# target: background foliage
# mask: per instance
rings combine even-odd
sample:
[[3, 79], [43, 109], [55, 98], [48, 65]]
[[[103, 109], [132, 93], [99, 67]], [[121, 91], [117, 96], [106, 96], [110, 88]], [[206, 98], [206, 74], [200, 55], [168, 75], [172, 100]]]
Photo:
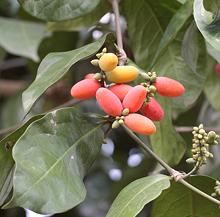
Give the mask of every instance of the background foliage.
[[[93, 99], [76, 105], [72, 108], [59, 108], [70, 99], [69, 91], [72, 85], [83, 78], [85, 74], [98, 71], [88, 62], [104, 45], [113, 51], [114, 31], [114, 17], [111, 12], [111, 4], [106, 0], [83, 1], [59, 0], [48, 1], [22, 0], [18, 1], [1, 0], [0, 8], [0, 128], [4, 129], [13, 126], [13, 130], [8, 134], [0, 133], [0, 172], [0, 205], [4, 208], [19, 206], [30, 209], [39, 213], [53, 214], [58, 217], [63, 216], [85, 217], [122, 216], [131, 217], [135, 216], [176, 217], [180, 212], [182, 216], [216, 217], [220, 216], [217, 206], [187, 190], [181, 184], [170, 182], [167, 175], [148, 175], [160, 172], [165, 173], [157, 163], [149, 156], [145, 156], [134, 141], [128, 137], [122, 129], [117, 129], [108, 136], [107, 143], [103, 144], [103, 129], [83, 113], [86, 112], [101, 113]], [[184, 162], [190, 154], [191, 142], [191, 133], [178, 133], [175, 128], [179, 126], [192, 126], [202, 122], [207, 126], [220, 129], [220, 104], [219, 100], [220, 84], [220, 75], [214, 72], [214, 65], [220, 61], [220, 33], [219, 14], [220, 4], [218, 0], [141, 0], [137, 1], [121, 0], [120, 6], [124, 45], [129, 58], [145, 71], [154, 70], [160, 75], [164, 75], [180, 81], [186, 88], [186, 94], [175, 100], [159, 100], [166, 113], [163, 121], [157, 124], [157, 134], [148, 138], [142, 137], [162, 159], [180, 170], [190, 170], [189, 166]], [[215, 159], [207, 164], [200, 173], [211, 176], [196, 176], [189, 179], [190, 182], [210, 194], [216, 178], [220, 178], [220, 169], [219, 147], [213, 147]], [[24, 210], [20, 208], [0, 210], [0, 216], [24, 216]], [[111, 204], [116, 197], [116, 200], [110, 209]], [[200, 210], [206, 206], [206, 211]], [[118, 210], [125, 210], [119, 214]]]

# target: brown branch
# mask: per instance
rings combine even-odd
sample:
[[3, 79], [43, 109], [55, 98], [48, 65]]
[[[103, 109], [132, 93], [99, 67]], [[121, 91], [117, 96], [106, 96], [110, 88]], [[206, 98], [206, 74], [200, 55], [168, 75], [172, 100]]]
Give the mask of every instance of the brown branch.
[[23, 81], [7, 80], [1, 79], [0, 82], [0, 95], [3, 96], [10, 96], [14, 94], [23, 89], [26, 85], [27, 84]]
[[[193, 128], [193, 126], [176, 126], [175, 128], [177, 132], [185, 133], [190, 132], [192, 132]], [[220, 128], [216, 127], [204, 127], [207, 131], [211, 131], [220, 132]]]

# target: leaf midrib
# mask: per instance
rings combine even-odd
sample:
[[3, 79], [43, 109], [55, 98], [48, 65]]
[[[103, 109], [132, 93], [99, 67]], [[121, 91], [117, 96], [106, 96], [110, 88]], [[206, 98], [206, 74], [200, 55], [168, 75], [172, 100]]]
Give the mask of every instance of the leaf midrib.
[[[120, 215], [123, 214], [124, 211], [134, 199], [148, 188], [152, 186], [158, 182], [162, 181], [166, 179], [167, 179], [167, 177], [163, 177], [159, 180], [156, 180], [156, 181], [146, 186], [134, 196], [129, 200], [128, 201], [124, 207], [124, 209], [123, 207], [119, 213], [118, 217], [122, 216]], [[108, 215], [106, 216], [108, 217]]]
[[[27, 194], [30, 190], [41, 182], [52, 170], [65, 156], [72, 148], [73, 146], [78, 144], [80, 142], [85, 138], [91, 134], [99, 128], [102, 126], [100, 125], [98, 125], [98, 126], [94, 128], [88, 132], [86, 133], [75, 142], [74, 141], [73, 145], [68, 148], [55, 162], [50, 168], [50, 169], [45, 172], [34, 184], [30, 186], [31, 187], [26, 190], [28, 191], [25, 191], [22, 195], [17, 198], [17, 202], [19, 200]], [[13, 201], [13, 198], [12, 199]]]

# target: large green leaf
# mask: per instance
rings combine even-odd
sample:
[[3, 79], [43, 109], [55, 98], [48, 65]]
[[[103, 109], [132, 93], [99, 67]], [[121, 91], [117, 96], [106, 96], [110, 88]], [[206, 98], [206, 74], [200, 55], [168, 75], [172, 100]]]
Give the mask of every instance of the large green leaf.
[[48, 0], [19, 0], [20, 3], [25, 10], [32, 15], [38, 18], [43, 19], [49, 21], [55, 21], [66, 20], [80, 17], [87, 14], [93, 10], [99, 3], [100, 0], [92, 0], [94, 1], [86, 0], [52, 0], [54, 1]]
[[178, 111], [182, 111], [186, 110], [194, 104], [203, 90], [208, 73], [206, 68], [207, 64], [207, 56], [206, 47], [203, 39], [197, 30], [193, 23], [187, 28], [186, 32], [180, 32], [176, 37], [174, 41], [169, 46], [167, 51], [157, 62], [153, 70], [157, 71], [159, 75], [167, 76], [177, 80], [183, 84], [186, 90], [184, 94], [180, 97], [173, 99], [173, 107]]
[[163, 190], [169, 188], [170, 184], [169, 177], [164, 175], [152, 175], [154, 176], [150, 176], [139, 179], [131, 183], [121, 191], [113, 203], [106, 217], [134, 217], [142, 210], [144, 206], [159, 196]]
[[[173, 105], [180, 111], [188, 109], [197, 99], [203, 89], [207, 74], [205, 69], [206, 61], [206, 48], [204, 42], [195, 27], [192, 24], [188, 29], [185, 35], [184, 34], [187, 26], [183, 24], [187, 24], [192, 10], [190, 7], [190, 1], [180, 8], [176, 15], [171, 20], [165, 31], [164, 29], [163, 18], [166, 17], [167, 11], [161, 6], [160, 14], [156, 13], [156, 9], [152, 5], [151, 1], [145, 1], [141, 0], [137, 2], [130, 0], [125, 0], [122, 5], [124, 9], [123, 10], [128, 23], [129, 44], [130, 44], [133, 51], [136, 63], [146, 71], [151, 70], [155, 70], [158, 74], [170, 77], [178, 80], [186, 87], [186, 93], [181, 97], [177, 98], [173, 101]], [[155, 57], [157, 60], [153, 69], [151, 67], [151, 66]], [[161, 55], [161, 51], [166, 50], [165, 54]], [[160, 55], [156, 54], [158, 48]], [[159, 0], [155, 2], [160, 2]]]
[[39, 58], [37, 53], [38, 47], [40, 43], [45, 36], [44, 29], [44, 25], [32, 22], [23, 21], [15, 20], [16, 19], [2, 18], [1, 16], [0, 21], [0, 46], [6, 50], [6, 51], [15, 55], [22, 56], [28, 58], [29, 58], [35, 61], [39, 61]]
[[203, 1], [205, 0], [195, 0], [194, 3], [194, 17], [198, 28], [208, 43], [214, 48], [219, 51], [220, 51], [220, 43], [219, 39], [220, 35], [220, 19], [219, 15], [220, 7], [219, 1], [213, 0]]
[[98, 22], [103, 15], [109, 11], [110, 7], [110, 6], [109, 2], [105, 0], [101, 0], [100, 4], [93, 10], [90, 13], [85, 16], [81, 17], [71, 20], [56, 22], [49, 22], [47, 26], [48, 30], [53, 31], [78, 31], [92, 26], [98, 23]]
[[12, 181], [14, 169], [14, 165], [15, 165], [14, 161], [12, 157], [12, 151], [11, 153], [12, 148], [16, 142], [21, 136], [25, 131], [28, 126], [33, 122], [43, 117], [45, 115], [38, 115], [31, 118], [25, 123], [20, 127], [12, 133], [7, 136], [0, 141], [0, 169], [1, 173], [0, 180], [0, 206], [2, 206], [12, 189]]
[[150, 5], [147, 0], [141, 0], [137, 1], [129, 0], [122, 0], [122, 11], [127, 21], [128, 27], [129, 41], [129, 45], [132, 47], [135, 58], [137, 64], [144, 69], [149, 69], [149, 65], [152, 61], [156, 52], [161, 39], [163, 34], [163, 31], [156, 16], [157, 16], [153, 9]]
[[165, 111], [165, 116], [163, 120], [155, 124], [157, 128], [157, 133], [155, 134], [150, 137], [152, 149], [164, 160], [168, 163], [174, 165], [178, 164], [182, 157], [183, 157], [185, 150], [185, 143], [181, 136], [176, 132], [172, 124], [171, 115], [171, 101], [163, 98], [160, 98], [159, 102], [164, 109]]
[[11, 200], [4, 208], [19, 206], [27, 208], [40, 213], [54, 213], [63, 212], [75, 206], [84, 200], [86, 194], [86, 190], [82, 180], [86, 172], [92, 164], [100, 150], [103, 138], [103, 133], [99, 124], [98, 127], [76, 110], [72, 108], [67, 108], [54, 111], [46, 115], [41, 119], [31, 124], [27, 129], [23, 135], [17, 142], [13, 149], [13, 155], [16, 165], [13, 182], [13, 196]]
[[101, 48], [105, 41], [113, 35], [105, 35], [97, 41], [72, 51], [64, 52], [57, 52], [48, 54], [42, 61], [38, 69], [37, 75], [34, 81], [23, 93], [23, 104], [25, 112], [28, 112], [39, 97], [43, 94], [46, 89], [55, 83], [65, 75], [72, 65], [73, 65], [80, 60], [88, 57], [97, 52]]
[[5, 145], [1, 145], [0, 148], [0, 169], [1, 173], [0, 180], [0, 206], [2, 206], [12, 189], [12, 179], [14, 166], [14, 162], [12, 157], [11, 148], [7, 146], [7, 144]]
[[188, 0], [175, 14], [170, 21], [169, 24], [166, 29], [160, 42], [160, 44], [156, 54], [152, 63], [153, 64], [157, 59], [166, 49], [170, 43], [176, 36], [181, 29], [192, 14], [192, 10], [193, 2], [192, 0]]
[[[175, 217], [179, 216], [196, 217], [220, 217], [219, 206], [214, 203], [201, 196], [179, 183], [172, 183], [171, 188], [164, 191], [158, 199], [154, 203], [151, 217]], [[188, 179], [189, 182], [201, 190], [209, 194], [213, 193], [215, 184], [215, 180], [205, 176], [195, 176]]]

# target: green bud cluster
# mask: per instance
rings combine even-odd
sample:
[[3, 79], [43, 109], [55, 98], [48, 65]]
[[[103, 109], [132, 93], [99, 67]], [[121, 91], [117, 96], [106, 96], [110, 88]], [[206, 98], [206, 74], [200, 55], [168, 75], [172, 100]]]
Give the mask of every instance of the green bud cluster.
[[210, 195], [213, 197], [220, 197], [220, 182], [218, 181], [216, 181], [216, 186], [214, 188], [215, 192]]
[[129, 114], [129, 110], [130, 109], [126, 108], [122, 111], [122, 115], [121, 116], [117, 116], [115, 119], [115, 120], [112, 124], [112, 128], [114, 129], [119, 127], [120, 125], [124, 124], [124, 120], [125, 116], [127, 116]]
[[91, 64], [95, 66], [99, 66], [99, 59], [104, 55], [102, 54], [107, 53], [107, 48], [103, 48], [102, 52], [101, 53], [97, 53], [96, 56], [98, 59], [95, 59], [91, 60]]
[[215, 132], [211, 131], [208, 133], [205, 131], [202, 124], [200, 124], [199, 127], [194, 127], [192, 132], [193, 136], [192, 143], [192, 158], [187, 159], [186, 162], [189, 163], [196, 163], [196, 166], [199, 167], [207, 162], [207, 158], [213, 158], [213, 154], [209, 152], [209, 146], [213, 144], [218, 144], [218, 142], [217, 140], [219, 137]]
[[156, 81], [157, 76], [156, 72], [148, 72], [146, 73], [141, 73], [141, 76], [145, 79], [147, 83], [152, 84]]
[[145, 87], [146, 87], [148, 93], [147, 96], [145, 103], [148, 103], [149, 102], [151, 97], [155, 97], [153, 96], [155, 95], [157, 90], [155, 86], [153, 85], [155, 82], [157, 77], [156, 72], [149, 72], [145, 73], [141, 73], [141, 75], [146, 81], [147, 82], [140, 84], [143, 85]]
[[107, 48], [103, 48], [101, 53], [97, 53], [96, 56], [99, 60], [103, 55], [103, 54], [107, 53]]

